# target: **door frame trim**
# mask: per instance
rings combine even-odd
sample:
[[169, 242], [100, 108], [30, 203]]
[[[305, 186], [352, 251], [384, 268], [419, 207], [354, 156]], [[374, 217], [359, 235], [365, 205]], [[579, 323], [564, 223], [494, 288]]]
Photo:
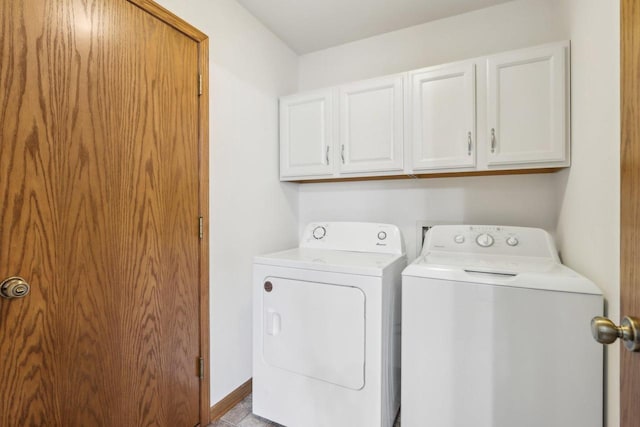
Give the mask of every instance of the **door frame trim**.
[[[203, 237], [200, 242], [199, 285], [200, 302], [199, 307], [200, 344], [200, 356], [204, 361], [204, 375], [200, 383], [200, 425], [205, 426], [210, 423], [210, 385], [211, 381], [210, 364], [209, 289], [209, 167], [209, 39], [207, 35], [161, 6], [150, 0], [126, 0], [198, 43], [199, 61], [199, 71], [202, 81], [202, 93], [198, 98], [199, 106], [198, 129], [199, 141], [199, 213], [203, 220]], [[194, 218], [194, 237], [198, 238], [197, 218]], [[194, 358], [194, 374], [198, 364]]]

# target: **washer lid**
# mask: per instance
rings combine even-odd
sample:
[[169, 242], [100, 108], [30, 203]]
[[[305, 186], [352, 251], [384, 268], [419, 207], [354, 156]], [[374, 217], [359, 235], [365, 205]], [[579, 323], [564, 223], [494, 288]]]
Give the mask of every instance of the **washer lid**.
[[554, 291], [601, 295], [601, 290], [591, 281], [565, 266], [546, 257], [493, 256], [476, 254], [455, 255], [431, 251], [421, 256], [405, 269], [402, 274], [403, 278], [407, 277], [430, 278], [461, 282], [466, 282], [482, 284]]
[[374, 253], [305, 248], [297, 248], [271, 254], [254, 257], [254, 263], [258, 264], [323, 271], [381, 277], [385, 268], [400, 259], [404, 259], [405, 255], [382, 253]]
[[511, 256], [503, 255], [499, 256], [475, 253], [459, 254], [437, 251], [429, 251], [418, 258], [415, 263], [428, 268], [433, 267], [438, 267], [476, 271], [508, 275], [516, 275], [521, 273], [532, 272], [544, 273], [551, 270], [560, 263], [551, 258], [543, 257]]

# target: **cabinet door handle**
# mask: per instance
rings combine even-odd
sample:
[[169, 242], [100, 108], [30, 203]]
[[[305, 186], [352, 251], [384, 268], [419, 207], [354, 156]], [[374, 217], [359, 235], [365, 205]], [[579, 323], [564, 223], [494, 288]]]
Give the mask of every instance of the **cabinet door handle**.
[[345, 147], [343, 143], [341, 146], [341, 156], [342, 164], [345, 164], [345, 156], [344, 158]]
[[495, 132], [495, 128], [491, 128], [491, 153], [495, 153], [496, 147], [496, 141]]
[[327, 146], [326, 149], [325, 157], [326, 159], [326, 164], [329, 165], [330, 163], [329, 155], [330, 147], [331, 146]]
[[468, 132], [467, 148], [468, 152], [468, 156], [471, 156], [472, 150], [472, 133], [470, 132]]

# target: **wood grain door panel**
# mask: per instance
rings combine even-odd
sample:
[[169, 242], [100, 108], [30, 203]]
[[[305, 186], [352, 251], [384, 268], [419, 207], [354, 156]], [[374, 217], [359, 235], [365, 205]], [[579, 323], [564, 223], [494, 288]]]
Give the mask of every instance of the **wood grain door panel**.
[[[620, 226], [621, 242], [621, 316], [640, 317], [640, 228], [640, 211], [638, 201], [640, 197], [640, 122], [638, 116], [640, 109], [640, 3], [634, 0], [622, 0], [621, 5], [621, 186], [621, 222]], [[621, 382], [620, 407], [621, 427], [637, 427], [640, 423], [640, 406], [638, 402], [640, 398], [640, 353], [628, 352], [623, 346], [621, 353], [620, 384]]]
[[22, 275], [32, 286], [32, 294], [21, 300], [0, 300], [0, 390], [0, 426], [192, 426], [199, 422], [200, 383], [196, 368], [200, 349], [200, 243], [196, 227], [200, 206], [199, 158], [198, 43], [132, 3], [122, 0], [27, 0], [0, 4], [0, 276]]

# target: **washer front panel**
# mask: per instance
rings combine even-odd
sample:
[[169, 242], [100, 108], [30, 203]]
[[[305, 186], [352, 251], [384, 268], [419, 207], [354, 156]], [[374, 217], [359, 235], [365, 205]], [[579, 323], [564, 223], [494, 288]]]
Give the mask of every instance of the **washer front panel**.
[[588, 326], [592, 317], [602, 314], [603, 296], [473, 284], [425, 278], [405, 277], [403, 281], [402, 332], [402, 427], [461, 427], [465, 426], [484, 427], [602, 427], [603, 352], [600, 346], [594, 344]]

